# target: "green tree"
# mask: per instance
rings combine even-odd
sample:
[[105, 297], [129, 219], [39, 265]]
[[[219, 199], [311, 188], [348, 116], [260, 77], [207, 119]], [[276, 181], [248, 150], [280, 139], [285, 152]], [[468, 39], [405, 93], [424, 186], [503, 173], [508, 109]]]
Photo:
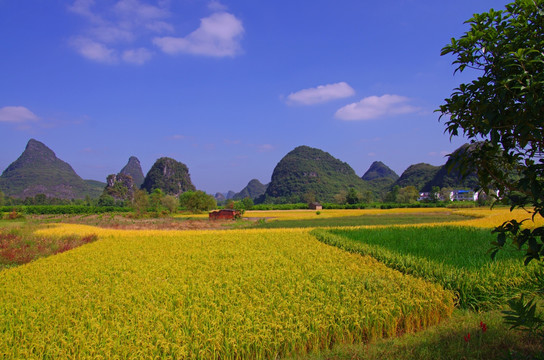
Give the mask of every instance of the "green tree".
[[[442, 53], [455, 56], [456, 71], [462, 72], [467, 68], [477, 72], [478, 76], [472, 82], [461, 84], [440, 107], [441, 117], [445, 118], [446, 129], [452, 137], [462, 134], [470, 140], [472, 146], [457, 160], [461, 169], [479, 169], [478, 177], [483, 190], [498, 189], [500, 195], [510, 203], [512, 209], [519, 207], [525, 208], [532, 213], [532, 218], [544, 216], [544, 8], [544, 0], [518, 0], [507, 5], [504, 10], [476, 14], [469, 20], [470, 30], [458, 39], [452, 39], [450, 44], [442, 49]], [[511, 220], [494, 229], [498, 236], [492, 256], [509, 242], [525, 251], [525, 262], [544, 260], [544, 227], [522, 228], [522, 223]], [[510, 303], [512, 310], [506, 319], [514, 326], [526, 327], [533, 331], [542, 331], [544, 320], [535, 313], [532, 302], [525, 303], [523, 299]], [[534, 279], [544, 288], [544, 280], [541, 271]]]
[[147, 210], [149, 203], [149, 198], [148, 193], [144, 190], [139, 189], [134, 192], [134, 197], [132, 202], [132, 206], [137, 216], [142, 216]]
[[165, 195], [161, 200], [161, 205], [168, 210], [169, 213], [174, 213], [177, 211], [179, 204], [178, 198], [174, 196], [170, 195]]
[[417, 200], [419, 196], [419, 192], [417, 190], [414, 186], [407, 186], [400, 189], [399, 189], [397, 197], [397, 202], [402, 203], [415, 203]]
[[338, 194], [334, 195], [334, 202], [338, 204], [342, 205], [346, 203], [346, 199], [347, 193], [345, 190], [341, 190]]
[[161, 205], [161, 201], [164, 196], [164, 195], [163, 191], [159, 188], [155, 188], [149, 196], [149, 207], [152, 211], [157, 212], [159, 211]]
[[194, 191], [188, 191], [181, 193], [179, 196], [179, 204], [181, 208], [187, 210], [187, 203], [194, 193]]
[[400, 191], [400, 187], [399, 185], [395, 185], [390, 192], [387, 193], [384, 199], [384, 202], [389, 202], [394, 203], [398, 201], [397, 199], [399, 191]]
[[98, 202], [98, 206], [114, 206], [115, 204], [115, 200], [112, 196], [105, 193], [104, 193], [99, 197]]
[[198, 213], [211, 210], [217, 207], [216, 199], [211, 195], [209, 195], [202, 191], [198, 190], [199, 191], [189, 191], [184, 193], [180, 195], [180, 205], [184, 208], [194, 213]]
[[361, 202], [366, 203], [370, 203], [374, 201], [374, 195], [371, 191], [367, 190], [368, 191], [364, 191], [361, 196]]
[[349, 204], [355, 204], [359, 203], [360, 199], [359, 193], [353, 188], [349, 188], [349, 189], [346, 196], [346, 202]]
[[0, 190], [0, 206], [3, 206], [5, 203], [5, 197], [4, 193]]
[[240, 201], [241, 205], [244, 211], [245, 210], [250, 210], [253, 208], [254, 204], [253, 200], [249, 197], [246, 197]]

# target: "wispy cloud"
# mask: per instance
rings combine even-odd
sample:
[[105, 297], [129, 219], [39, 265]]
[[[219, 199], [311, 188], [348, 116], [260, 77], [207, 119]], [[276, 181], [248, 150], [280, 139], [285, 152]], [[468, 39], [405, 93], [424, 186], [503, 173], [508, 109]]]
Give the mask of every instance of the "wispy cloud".
[[141, 65], [151, 59], [152, 55], [151, 51], [150, 51], [145, 48], [139, 48], [137, 49], [131, 49], [124, 51], [122, 57], [125, 62]]
[[75, 0], [68, 8], [70, 12], [83, 18], [85, 22], [79, 34], [73, 36], [68, 42], [74, 50], [82, 56], [90, 60], [107, 64], [129, 63], [139, 65], [144, 64], [152, 59], [155, 54], [148, 48], [154, 44], [163, 52], [169, 54], [185, 53], [216, 57], [235, 56], [241, 52], [240, 40], [244, 32], [244, 28], [241, 21], [227, 11], [227, 7], [218, 1], [211, 1], [207, 8], [213, 12], [210, 16], [202, 18], [198, 28], [186, 36], [170, 36], [176, 31], [171, 21], [170, 0], [116, 0], [108, 2], [92, 0]]
[[287, 103], [293, 105], [297, 104], [300, 105], [310, 105], [327, 102], [333, 100], [352, 96], [356, 93], [353, 88], [345, 82], [341, 82], [332, 84], [316, 86], [318, 87], [304, 89], [290, 94], [287, 97]]
[[31, 111], [25, 107], [21, 106], [7, 106], [0, 108], [0, 122], [19, 123], [23, 123], [37, 121], [39, 120], [39, 117], [37, 116]]
[[112, 64], [123, 62], [141, 65], [148, 61], [152, 58], [152, 52], [144, 47], [135, 45], [135, 43], [142, 39], [150, 41], [150, 36], [173, 32], [174, 28], [172, 24], [166, 21], [172, 16], [169, 7], [169, 1], [161, 0], [156, 1], [156, 5], [151, 5], [138, 0], [119, 0], [109, 5], [93, 0], [76, 0], [68, 7], [69, 11], [82, 17], [86, 21], [80, 33], [70, 39], [69, 44], [82, 56], [93, 61]]
[[409, 98], [397, 95], [391, 95], [388, 94], [380, 96], [372, 96], [364, 98], [360, 101], [355, 103], [349, 104], [341, 108], [335, 113], [335, 117], [342, 120], [370, 120], [388, 116], [412, 113], [420, 111], [422, 109], [409, 104], [410, 100]]
[[240, 53], [241, 49], [240, 41], [244, 32], [244, 28], [241, 21], [231, 14], [226, 12], [216, 12], [209, 16], [201, 19], [199, 28], [188, 35], [184, 37], [173, 37], [169, 36], [163, 37], [155, 37], [152, 42], [164, 52], [171, 55], [182, 53], [219, 57], [234, 56]]
[[105, 63], [114, 63], [118, 62], [118, 57], [117, 52], [113, 49], [107, 47], [106, 45], [86, 37], [78, 37], [71, 39], [70, 43], [75, 50], [81, 55], [86, 58], [95, 61]]
[[208, 8], [213, 11], [215, 12], [226, 11], [228, 7], [218, 1], [213, 0], [208, 4]]
[[273, 145], [269, 144], [261, 144], [263, 145], [258, 145], [257, 148], [259, 152], [266, 152], [274, 150], [276, 148]]

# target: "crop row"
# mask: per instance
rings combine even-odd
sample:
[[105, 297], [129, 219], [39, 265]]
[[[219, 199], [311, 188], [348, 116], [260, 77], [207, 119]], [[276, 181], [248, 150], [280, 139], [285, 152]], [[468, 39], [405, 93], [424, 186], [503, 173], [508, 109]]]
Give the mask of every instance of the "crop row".
[[358, 342], [415, 330], [435, 323], [449, 316], [453, 307], [452, 294], [439, 286], [395, 271], [366, 256], [351, 254], [319, 242], [305, 231], [297, 230], [198, 231], [176, 232], [161, 231], [125, 232], [81, 226], [62, 225], [42, 231], [50, 235], [97, 233], [101, 240], [68, 252], [2, 272], [0, 278], [0, 356], [10, 358], [184, 358], [197, 359], [274, 358], [329, 347], [334, 344]]
[[496, 260], [492, 260], [488, 252], [495, 237], [489, 230], [456, 226], [407, 226], [409, 227], [344, 229], [317, 229], [312, 232], [320, 241], [354, 253], [369, 255], [391, 268], [440, 284], [445, 288], [455, 292], [459, 307], [478, 309], [487, 309], [495, 307], [524, 289], [530, 289], [534, 287], [531, 274], [538, 269], [536, 265], [524, 266], [521, 253], [512, 249], [499, 252]]

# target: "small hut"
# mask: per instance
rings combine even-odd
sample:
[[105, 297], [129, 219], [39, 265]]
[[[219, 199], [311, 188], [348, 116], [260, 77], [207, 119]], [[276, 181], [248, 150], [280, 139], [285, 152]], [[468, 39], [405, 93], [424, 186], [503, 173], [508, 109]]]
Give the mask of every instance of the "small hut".
[[311, 202], [313, 203], [309, 203], [309, 209], [314, 210], [322, 210], [322, 205], [320, 203], [316, 202]]
[[213, 211], [209, 213], [209, 219], [212, 220], [232, 220], [237, 219], [241, 217], [241, 212], [237, 210], [229, 209], [223, 209], [219, 210]]

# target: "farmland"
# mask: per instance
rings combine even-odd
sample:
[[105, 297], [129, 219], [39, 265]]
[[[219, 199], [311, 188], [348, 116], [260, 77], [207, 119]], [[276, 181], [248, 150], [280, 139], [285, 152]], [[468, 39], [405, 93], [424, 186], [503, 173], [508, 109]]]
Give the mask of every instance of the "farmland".
[[[50, 239], [93, 237], [99, 239], [81, 247], [0, 272], [0, 328], [4, 335], [0, 340], [0, 354], [5, 358], [219, 358], [223, 359], [305, 357], [364, 358], [375, 350], [375, 358], [383, 358], [380, 346], [392, 340], [394, 348], [414, 347], [410, 352], [417, 354], [427, 340], [475, 330], [468, 322], [483, 319], [493, 326], [488, 344], [471, 352], [463, 346], [463, 338], [449, 345], [454, 354], [444, 356], [485, 358], [507, 346], [529, 352], [542, 350], [515, 333], [508, 335], [496, 312], [508, 291], [495, 298], [490, 295], [497, 288], [514, 292], [529, 285], [520, 283], [513, 287], [506, 280], [530, 270], [518, 265], [519, 254], [502, 254], [499, 265], [491, 264], [485, 251], [492, 236], [487, 228], [509, 214], [506, 210], [456, 210], [458, 216], [445, 223], [440, 219], [453, 211], [430, 209], [424, 224], [417, 224], [417, 210], [333, 210], [319, 213], [306, 211], [248, 212], [246, 216], [266, 218], [266, 222], [307, 221], [317, 218], [333, 220], [343, 216], [358, 219], [365, 216], [389, 218], [386, 224], [334, 228], [195, 230], [159, 230], [156, 225], [122, 230], [107, 226], [40, 220], [33, 232], [35, 236]], [[0, 225], [4, 234], [26, 224], [3, 221]], [[408, 217], [412, 211], [413, 221], [392, 227], [390, 219]], [[467, 283], [444, 282], [454, 274], [460, 279], [468, 279]], [[363, 351], [361, 344], [376, 344], [372, 351]], [[340, 242], [332, 246], [325, 244], [327, 236]], [[393, 357], [411, 358], [402, 351]], [[513, 214], [521, 219], [525, 215], [520, 212]], [[475, 286], [491, 283], [489, 288]], [[486, 313], [471, 311], [482, 308]]]

